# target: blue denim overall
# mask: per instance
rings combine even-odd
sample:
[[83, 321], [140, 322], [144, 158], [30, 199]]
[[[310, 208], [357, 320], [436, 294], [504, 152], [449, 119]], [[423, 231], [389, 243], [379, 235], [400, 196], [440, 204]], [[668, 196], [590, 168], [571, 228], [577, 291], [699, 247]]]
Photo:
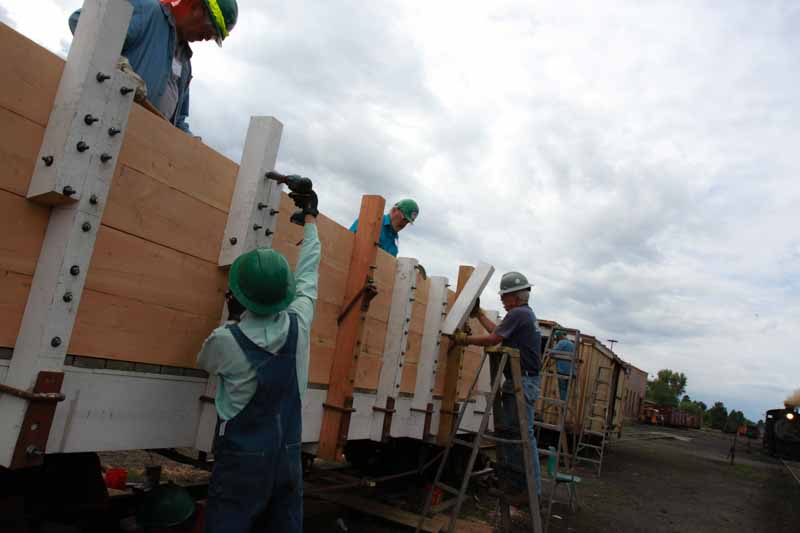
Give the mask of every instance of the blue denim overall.
[[260, 347], [245, 336], [237, 325], [227, 326], [256, 371], [257, 387], [255, 394], [241, 412], [228, 421], [220, 421], [215, 450], [215, 464], [210, 483], [206, 520], [206, 533], [302, 532], [303, 502], [301, 451], [301, 402], [296, 375], [297, 316], [290, 313], [290, 328], [284, 345], [276, 355]]

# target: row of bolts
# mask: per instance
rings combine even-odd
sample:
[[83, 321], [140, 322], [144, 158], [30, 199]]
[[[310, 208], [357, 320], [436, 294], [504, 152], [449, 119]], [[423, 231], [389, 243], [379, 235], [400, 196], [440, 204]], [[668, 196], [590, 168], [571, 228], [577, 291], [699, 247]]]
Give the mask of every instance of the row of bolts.
[[[84, 123], [89, 126], [100, 120], [89, 113], [84, 116]], [[86, 151], [91, 147], [83, 141], [79, 141], [76, 146], [77, 151], [81, 153]], [[112, 77], [101, 72], [97, 72], [96, 79], [98, 83], [102, 83]], [[77, 191], [72, 187], [68, 185], [63, 188], [62, 193], [66, 196], [72, 196]], [[52, 166], [54, 162], [53, 155], [42, 156], [42, 160], [47, 167]], [[78, 276], [80, 273], [80, 265], [72, 265], [69, 270], [71, 276]], [[72, 292], [68, 291], [62, 296], [62, 300], [66, 303], [72, 302], [73, 298]], [[56, 336], [51, 339], [51, 346], [55, 348], [62, 344], [62, 339]], [[122, 132], [120, 128], [110, 127], [107, 134], [112, 137]], [[120, 87], [120, 92], [124, 97], [135, 90], [129, 87]], [[87, 232], [91, 231], [92, 227], [91, 223], [87, 221], [82, 224], [81, 228], [83, 232]], [[111, 155], [104, 153], [100, 157], [101, 163], [106, 163], [112, 159]], [[91, 205], [98, 205], [98, 197], [94, 194], [90, 196], [89, 201]]]

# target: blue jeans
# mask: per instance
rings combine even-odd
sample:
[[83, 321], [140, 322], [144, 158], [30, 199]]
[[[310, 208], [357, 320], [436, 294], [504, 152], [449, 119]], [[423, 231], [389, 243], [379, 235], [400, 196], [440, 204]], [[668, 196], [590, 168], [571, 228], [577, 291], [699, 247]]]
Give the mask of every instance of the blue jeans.
[[[541, 496], [541, 477], [539, 457], [534, 428], [535, 412], [535, 402], [539, 399], [541, 392], [541, 376], [522, 376], [522, 384], [526, 407], [526, 414], [528, 426], [528, 433], [531, 446], [532, 460], [537, 494]], [[513, 388], [510, 380], [506, 380], [503, 384], [502, 391], [502, 400], [504, 424], [508, 429], [518, 427], [516, 402], [513, 395]], [[515, 465], [524, 473], [524, 469], [519, 446], [504, 446], [505, 462], [511, 466]]]

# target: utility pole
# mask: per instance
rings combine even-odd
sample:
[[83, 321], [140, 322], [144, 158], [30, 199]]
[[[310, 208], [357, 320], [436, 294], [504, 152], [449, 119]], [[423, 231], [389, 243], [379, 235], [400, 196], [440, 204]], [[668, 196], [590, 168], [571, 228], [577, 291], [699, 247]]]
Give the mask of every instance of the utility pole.
[[615, 343], [619, 342], [618, 340], [614, 339], [607, 339], [607, 342], [609, 342], [611, 351], [613, 352], [613, 347]]

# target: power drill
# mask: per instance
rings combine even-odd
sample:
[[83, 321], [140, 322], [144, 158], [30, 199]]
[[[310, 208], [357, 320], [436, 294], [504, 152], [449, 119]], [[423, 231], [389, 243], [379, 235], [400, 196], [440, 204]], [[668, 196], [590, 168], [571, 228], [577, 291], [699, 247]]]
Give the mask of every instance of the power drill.
[[[312, 181], [308, 178], [295, 175], [284, 175], [274, 171], [270, 171], [266, 173], [266, 178], [274, 180], [281, 184], [286, 184], [291, 191], [299, 195], [309, 194], [312, 190], [313, 185]], [[291, 215], [290, 220], [293, 223], [302, 226], [304, 225], [305, 218], [302, 210], [299, 210]]]

